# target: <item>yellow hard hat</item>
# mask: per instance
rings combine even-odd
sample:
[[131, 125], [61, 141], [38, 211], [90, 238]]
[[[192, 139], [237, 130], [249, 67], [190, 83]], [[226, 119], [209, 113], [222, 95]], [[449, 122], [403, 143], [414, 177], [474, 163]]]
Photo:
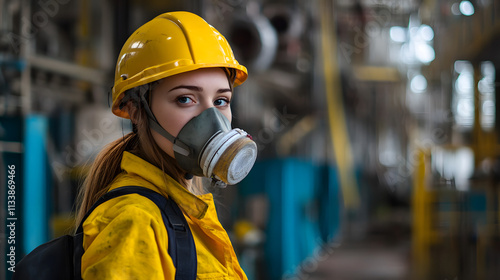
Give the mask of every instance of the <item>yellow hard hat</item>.
[[152, 82], [170, 76], [202, 68], [217, 67], [232, 68], [236, 70], [235, 86], [242, 84], [247, 78], [247, 69], [238, 63], [227, 41], [219, 32], [200, 17], [192, 13], [186, 12], [172, 12], [159, 15], [136, 30], [125, 43], [119, 55], [116, 67], [114, 85], [112, 91], [112, 110], [115, 115], [129, 119], [128, 113], [120, 109], [120, 104], [126, 90]]

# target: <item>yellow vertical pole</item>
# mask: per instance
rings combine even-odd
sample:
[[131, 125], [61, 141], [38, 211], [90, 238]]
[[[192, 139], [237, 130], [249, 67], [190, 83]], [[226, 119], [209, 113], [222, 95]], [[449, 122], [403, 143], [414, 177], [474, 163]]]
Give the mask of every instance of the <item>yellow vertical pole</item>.
[[414, 279], [428, 279], [430, 270], [429, 255], [429, 248], [432, 237], [432, 211], [431, 207], [433, 198], [432, 194], [426, 188], [426, 160], [425, 151], [421, 150], [418, 150], [418, 163], [415, 168], [414, 172], [413, 181], [412, 206], [413, 225], [412, 228], [412, 251], [413, 261]]
[[332, 19], [334, 16], [332, 4], [332, 0], [320, 0], [321, 36], [321, 40], [323, 60], [323, 71], [330, 129], [330, 135], [336, 160], [345, 209], [355, 209], [359, 206], [360, 202], [355, 176], [354, 166], [351, 147], [349, 140], [345, 117], [345, 113], [341, 96], [342, 92], [340, 87], [341, 83], [337, 58], [337, 48], [335, 23]]

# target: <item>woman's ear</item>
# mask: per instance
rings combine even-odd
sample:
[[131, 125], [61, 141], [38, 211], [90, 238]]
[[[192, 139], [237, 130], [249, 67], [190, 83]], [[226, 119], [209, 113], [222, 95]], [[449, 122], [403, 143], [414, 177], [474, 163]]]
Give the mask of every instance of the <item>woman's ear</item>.
[[137, 123], [139, 119], [139, 112], [137, 103], [136, 103], [131, 100], [129, 100], [122, 109], [128, 113], [133, 124], [137, 124]]

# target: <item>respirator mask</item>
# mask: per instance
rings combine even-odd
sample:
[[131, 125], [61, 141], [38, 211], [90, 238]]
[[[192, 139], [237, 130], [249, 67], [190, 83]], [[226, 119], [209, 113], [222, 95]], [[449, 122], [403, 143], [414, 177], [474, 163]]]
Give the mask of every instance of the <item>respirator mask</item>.
[[180, 167], [185, 170], [188, 174], [205, 177], [212, 179], [212, 184], [219, 187], [225, 187], [227, 184], [232, 185], [236, 184], [242, 180], [247, 176], [254, 164], [257, 156], [257, 146], [249, 134], [238, 128], [232, 129], [229, 120], [215, 107], [209, 108], [186, 123], [176, 137], [167, 132], [158, 122], [153, 114], [145, 97], [146, 88], [141, 88], [140, 100], [148, 115], [150, 127], [154, 130], [173, 143], [173, 147], [175, 158]]
[[181, 130], [173, 142], [173, 148], [176, 160], [181, 167], [189, 173], [200, 176], [211, 178], [217, 186], [223, 187], [227, 184], [233, 185], [244, 179], [248, 174], [253, 166], [257, 156], [257, 148], [256, 144], [246, 132], [238, 128], [232, 129], [229, 120], [216, 108], [212, 107], [204, 111], [199, 115], [190, 120]]

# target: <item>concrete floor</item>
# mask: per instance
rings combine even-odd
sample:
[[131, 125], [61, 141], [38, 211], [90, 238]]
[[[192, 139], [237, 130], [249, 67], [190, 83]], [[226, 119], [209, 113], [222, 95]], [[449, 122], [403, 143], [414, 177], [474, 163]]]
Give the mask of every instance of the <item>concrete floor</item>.
[[305, 273], [297, 276], [296, 280], [393, 280], [410, 279], [410, 270], [409, 245], [396, 245], [378, 244], [342, 244], [330, 252], [329, 257], [318, 264], [317, 269], [310, 273]]

